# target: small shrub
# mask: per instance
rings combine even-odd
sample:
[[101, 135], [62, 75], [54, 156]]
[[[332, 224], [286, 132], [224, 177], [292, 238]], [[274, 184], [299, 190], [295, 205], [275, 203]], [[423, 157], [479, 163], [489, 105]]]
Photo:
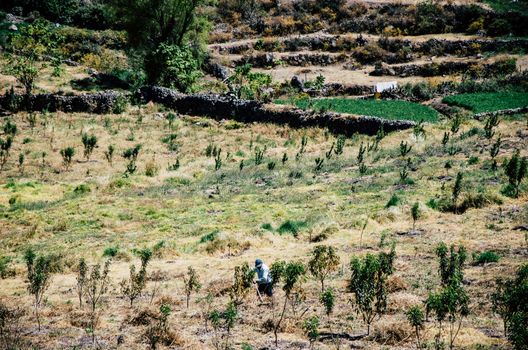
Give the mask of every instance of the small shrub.
[[528, 292], [528, 264], [523, 264], [517, 269], [515, 277], [511, 279], [497, 279], [495, 292], [491, 296], [493, 310], [499, 314], [503, 319], [505, 333], [508, 339], [512, 344], [515, 350], [524, 350], [528, 341], [528, 329], [526, 325], [528, 321], [528, 309], [526, 299]]
[[147, 163], [145, 166], [145, 175], [149, 177], [155, 177], [159, 172], [159, 166], [152, 160], [148, 162]]
[[503, 193], [512, 197], [517, 198], [520, 193], [520, 186], [523, 180], [528, 174], [528, 157], [522, 157], [521, 159], [519, 150], [517, 150], [510, 159], [507, 163], [505, 168], [505, 172], [508, 177], [509, 184], [504, 190], [503, 188]]
[[27, 273], [28, 291], [34, 296], [34, 306], [39, 332], [41, 327], [39, 308], [41, 307], [45, 293], [51, 284], [52, 261], [51, 257], [41, 256], [37, 257], [33, 250], [28, 249], [25, 254], [24, 258], [27, 269]]
[[184, 276], [184, 282], [186, 297], [186, 305], [189, 309], [189, 305], [191, 294], [200, 290], [201, 286], [198, 277], [194, 268], [190, 267], [189, 266], [186, 276]]
[[91, 192], [90, 186], [86, 184], [81, 184], [77, 186], [76, 186], [73, 192], [74, 192], [75, 195], [80, 196], [87, 193]]
[[338, 269], [340, 261], [340, 259], [336, 252], [334, 248], [330, 246], [321, 245], [314, 248], [312, 252], [312, 257], [308, 264], [308, 268], [311, 274], [320, 281], [321, 285], [321, 292], [324, 292], [325, 288], [324, 281], [325, 283], [325, 279]]
[[492, 251], [487, 251], [476, 254], [473, 255], [473, 264], [476, 265], [481, 265], [489, 263], [495, 263], [499, 261], [500, 260], [500, 256], [494, 252]]
[[142, 295], [144, 289], [146, 285], [147, 279], [147, 267], [153, 255], [152, 250], [146, 248], [135, 252], [140, 258], [141, 264], [138, 272], [136, 272], [136, 268], [134, 264], [130, 266], [130, 274], [129, 279], [125, 279], [121, 281], [120, 285], [122, 294], [129, 299], [130, 305], [132, 307], [135, 300]]
[[287, 234], [285, 233], [291, 234], [295, 237], [297, 237], [300, 232], [302, 228], [306, 227], [306, 222], [301, 221], [297, 221], [287, 220], [279, 226], [278, 230], [277, 230], [279, 234]]
[[363, 320], [367, 325], [367, 334], [370, 334], [370, 327], [374, 319], [381, 316], [386, 310], [387, 306], [387, 277], [393, 273], [393, 262], [395, 258], [395, 251], [393, 246], [390, 253], [381, 253], [377, 255], [368, 254], [365, 258], [361, 259], [356, 257], [352, 259], [351, 264], [352, 275], [347, 289], [355, 295], [355, 301], [354, 305], [358, 314], [360, 314]]
[[117, 256], [119, 252], [119, 248], [116, 246], [109, 246], [111, 247], [106, 247], [103, 252], [103, 257], [112, 258], [116, 257]]
[[396, 195], [398, 194], [393, 194], [385, 206], [387, 208], [389, 208], [393, 206], [397, 206], [401, 201], [401, 199]]
[[97, 144], [97, 137], [94, 135], [89, 135], [83, 132], [82, 137], [82, 141], [84, 148], [84, 157], [88, 160], [89, 160], [91, 155]]
[[10, 267], [11, 262], [11, 258], [4, 256], [0, 256], [0, 279], [4, 279], [9, 277], [13, 277], [15, 275], [15, 271]]
[[102, 270], [100, 264], [93, 265], [85, 281], [85, 285], [83, 289], [86, 301], [89, 306], [89, 314], [90, 318], [89, 322], [90, 324], [89, 331], [92, 335], [92, 342], [95, 343], [95, 331], [97, 324], [97, 309], [101, 304], [102, 300], [106, 294], [110, 285], [109, 269], [111, 261], [107, 259]]
[[72, 161], [75, 154], [75, 149], [72, 147], [66, 147], [60, 151], [60, 153], [62, 157], [64, 166], [65, 166], [66, 170], [68, 170], [71, 166]]
[[304, 332], [307, 336], [309, 340], [310, 344], [310, 349], [313, 349], [313, 346], [315, 342], [319, 339], [320, 335], [318, 328], [319, 326], [319, 319], [317, 316], [313, 316], [303, 322], [303, 330]]
[[419, 306], [412, 306], [406, 313], [407, 319], [411, 326], [414, 328], [415, 332], [417, 345], [417, 349], [422, 349], [421, 336], [421, 332], [425, 327], [425, 319], [423, 309]]

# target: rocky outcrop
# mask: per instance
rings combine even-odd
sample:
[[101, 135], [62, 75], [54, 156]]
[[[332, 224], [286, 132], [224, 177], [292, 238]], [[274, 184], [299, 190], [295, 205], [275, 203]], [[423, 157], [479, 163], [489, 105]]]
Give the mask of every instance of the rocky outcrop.
[[389, 120], [368, 116], [347, 115], [330, 112], [312, 112], [286, 106], [270, 105], [263, 104], [256, 101], [242, 100], [227, 96], [197, 94], [193, 95], [186, 95], [167, 88], [157, 87], [143, 87], [137, 92], [136, 97], [145, 103], [150, 101], [161, 104], [184, 114], [209, 117], [217, 120], [230, 119], [246, 123], [254, 122], [284, 124], [294, 127], [324, 127], [335, 133], [351, 136], [355, 133], [374, 135], [382, 126], [386, 132], [411, 128], [416, 124], [412, 121], [396, 120]]
[[121, 109], [126, 101], [126, 97], [121, 93], [114, 91], [107, 91], [91, 94], [74, 95], [44, 94], [32, 95], [28, 98], [20, 95], [15, 95], [8, 93], [0, 97], [0, 109], [7, 110], [14, 110], [45, 111], [53, 112], [57, 111], [70, 112], [79, 112], [101, 114], [112, 113]]

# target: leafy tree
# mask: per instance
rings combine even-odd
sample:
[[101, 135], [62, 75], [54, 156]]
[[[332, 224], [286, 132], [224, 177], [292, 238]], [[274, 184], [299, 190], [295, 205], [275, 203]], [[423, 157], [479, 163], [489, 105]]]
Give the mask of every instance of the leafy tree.
[[91, 155], [97, 144], [97, 137], [94, 135], [89, 135], [83, 132], [82, 137], [82, 141], [84, 148], [84, 157], [88, 160], [89, 160]]
[[355, 295], [355, 307], [358, 314], [361, 314], [363, 320], [367, 325], [367, 335], [370, 334], [370, 326], [376, 317], [380, 317], [386, 311], [387, 305], [387, 277], [393, 273], [393, 262], [395, 258], [395, 251], [393, 246], [390, 253], [381, 253], [377, 255], [368, 254], [363, 259], [357, 258], [353, 258], [351, 262], [352, 276], [347, 289]]
[[194, 268], [190, 267], [189, 266], [186, 277], [185, 275], [184, 277], [184, 281], [186, 296], [186, 305], [188, 309], [189, 307], [189, 303], [191, 295], [192, 292], [196, 292], [200, 290], [201, 286], [198, 277]]
[[[216, 349], [229, 349], [231, 348], [229, 340], [230, 340], [231, 332], [235, 324], [238, 314], [236, 305], [232, 302], [230, 302], [227, 307], [224, 311], [214, 310], [210, 313], [209, 318], [215, 333], [214, 340], [214, 345]], [[222, 347], [220, 340], [219, 331], [223, 329], [225, 332], [225, 343]]]
[[450, 139], [450, 133], [448, 132], [444, 132], [443, 139], [442, 137], [442, 142], [443, 150], [445, 151], [447, 145]]
[[332, 246], [321, 245], [314, 248], [312, 252], [312, 259], [308, 263], [308, 268], [311, 274], [320, 281], [321, 285], [321, 292], [324, 292], [325, 288], [324, 282], [327, 277], [338, 269], [340, 261], [340, 259], [335, 250]]
[[106, 151], [104, 152], [106, 160], [107, 160], [110, 165], [112, 165], [113, 161], [113, 157], [115, 150], [115, 146], [113, 145], [108, 145], [108, 147]]
[[162, 43], [153, 53], [147, 56], [146, 61], [145, 68], [150, 84], [166, 86], [187, 93], [192, 91], [195, 83], [202, 75], [200, 68], [200, 61], [194, 57], [194, 54], [189, 46], [181, 46]]
[[122, 154], [123, 158], [127, 159], [128, 161], [127, 168], [125, 172], [125, 174], [133, 174], [137, 169], [136, 162], [139, 155], [140, 149], [141, 151], [142, 145], [138, 143], [135, 147], [126, 149]]
[[85, 258], [81, 258], [79, 262], [78, 268], [77, 283], [77, 290], [79, 301], [79, 307], [82, 307], [82, 298], [85, 292], [84, 288], [85, 288], [87, 280], [88, 267], [84, 259]]
[[403, 141], [401, 141], [399, 151], [400, 149], [400, 154], [403, 158], [404, 157], [412, 150], [412, 146], [408, 145], [408, 143]]
[[325, 312], [328, 317], [332, 314], [335, 304], [335, 294], [333, 290], [334, 289], [328, 288], [323, 292], [322, 292], [320, 297], [320, 301], [323, 305], [325, 309]]
[[449, 348], [453, 350], [454, 342], [459, 332], [463, 318], [467, 317], [469, 314], [469, 298], [466, 293], [460, 282], [451, 283], [436, 293], [430, 293], [426, 301], [426, 307], [427, 313], [434, 313], [438, 326], [438, 332], [435, 338], [436, 342], [436, 347], [439, 348], [441, 343], [441, 338], [443, 330], [443, 322], [447, 322], [449, 329]]
[[150, 324], [145, 333], [145, 337], [147, 338], [150, 348], [154, 350], [158, 348], [158, 343], [159, 343], [168, 337], [169, 331], [168, 318], [172, 311], [169, 305], [161, 304], [159, 310], [159, 314], [155, 318], [154, 322]]
[[492, 158], [492, 170], [495, 171], [497, 170], [497, 164], [496, 157], [499, 153], [502, 142], [500, 135], [499, 136], [493, 145], [491, 146], [490, 151], [490, 155]]
[[420, 207], [418, 202], [415, 202], [412, 207], [411, 210], [411, 214], [413, 221], [413, 231], [415, 230], [415, 226], [416, 222], [420, 217], [422, 215], [421, 212]]
[[416, 337], [417, 345], [417, 349], [422, 349], [421, 340], [421, 332], [424, 328], [425, 321], [424, 312], [420, 306], [412, 306], [406, 313], [407, 319], [411, 326], [414, 328]]
[[60, 153], [62, 157], [64, 166], [65, 166], [66, 170], [68, 170], [71, 166], [72, 161], [75, 154], [75, 149], [72, 147], [66, 147], [60, 151]]
[[456, 281], [461, 282], [463, 278], [463, 270], [467, 257], [467, 252], [464, 246], [459, 246], [458, 249], [452, 244], [448, 251], [448, 248], [445, 243], [441, 242], [436, 249], [436, 254], [439, 259], [439, 274], [441, 279], [442, 285], [446, 286]]
[[303, 325], [303, 329], [305, 333], [308, 337], [310, 344], [310, 349], [313, 349], [313, 346], [315, 342], [319, 339], [320, 334], [318, 329], [319, 325], [319, 318], [315, 315], [311, 317], [304, 321]]
[[520, 191], [520, 186], [523, 180], [526, 176], [528, 172], [528, 157], [522, 157], [521, 159], [519, 150], [517, 150], [512, 156], [510, 160], [507, 163], [505, 169], [506, 175], [508, 176], [509, 186], [512, 190], [507, 190], [504, 192], [508, 193], [513, 192], [513, 197], [518, 198]]
[[8, 158], [9, 160], [10, 151], [12, 147], [13, 143], [13, 137], [11, 136], [7, 136], [5, 140], [2, 138], [0, 138], [0, 170], [2, 170], [7, 162]]
[[435, 338], [436, 348], [440, 347], [444, 322], [448, 322], [449, 340], [449, 346], [451, 350], [454, 346], [454, 342], [459, 332], [463, 318], [467, 317], [469, 313], [469, 298], [462, 285], [463, 275], [463, 269], [467, 256], [465, 248], [461, 246], [456, 250], [454, 244], [450, 248], [448, 257], [448, 247], [442, 242], [437, 248], [436, 253], [439, 259], [439, 272], [442, 288], [437, 292], [430, 293], [425, 303], [427, 313], [434, 313], [438, 326], [438, 332]]
[[300, 262], [279, 262], [273, 264], [270, 271], [272, 273], [273, 283], [276, 284], [282, 281], [283, 285], [283, 290], [285, 293], [285, 299], [280, 317], [274, 327], [275, 345], [277, 348], [278, 344], [278, 332], [286, 312], [286, 308], [292, 292], [302, 280], [306, 273], [304, 265]]
[[499, 278], [496, 282], [497, 287], [495, 291], [491, 296], [493, 310], [499, 314], [503, 318], [505, 334], [516, 350], [521, 350], [526, 349], [526, 344], [528, 344], [528, 306], [526, 302], [528, 299], [528, 264], [524, 264], [519, 267], [513, 279], [505, 279]]
[[492, 139], [495, 134], [496, 133], [492, 130], [499, 125], [500, 121], [498, 115], [499, 114], [492, 114], [491, 116], [487, 118], [484, 128], [484, 134], [487, 139]]
[[463, 174], [462, 172], [458, 172], [452, 192], [453, 208], [453, 209], [456, 215], [457, 211], [457, 202], [462, 190], [462, 186]]
[[229, 78], [228, 82], [229, 88], [236, 97], [244, 99], [255, 99], [260, 100], [270, 98], [263, 91], [270, 86], [272, 82], [272, 77], [268, 74], [257, 72], [252, 72], [252, 68], [251, 64], [245, 64], [235, 68], [235, 73]]
[[130, 273], [129, 280], [125, 279], [120, 283], [121, 289], [122, 294], [129, 299], [131, 308], [133, 306], [133, 302], [142, 294], [147, 282], [147, 268], [153, 254], [151, 249], [147, 248], [135, 252], [140, 257], [141, 264], [138, 272], [136, 272], [136, 267], [132, 264], [130, 267]]
[[85, 282], [84, 293], [86, 301], [89, 306], [90, 316], [90, 328], [89, 330], [92, 335], [92, 342], [95, 342], [95, 331], [97, 323], [97, 309], [108, 290], [110, 283], [109, 270], [111, 261], [107, 259], [102, 270], [100, 264], [93, 265], [89, 274]]
[[43, 63], [39, 62], [45, 55], [54, 57], [58, 55], [58, 45], [63, 39], [58, 33], [52, 23], [46, 21], [38, 18], [37, 20], [26, 26], [21, 26], [20, 30], [13, 36], [9, 45], [13, 55], [9, 58], [6, 71], [9, 74], [14, 75], [19, 82], [24, 86], [26, 95], [29, 96], [33, 91], [35, 81], [41, 71], [44, 67]]
[[[206, 0], [156, 0], [152, 1], [138, 0], [111, 0], [110, 2], [116, 18], [120, 19], [122, 25], [128, 34], [130, 44], [137, 52], [142, 53], [145, 68], [149, 83], [161, 82], [185, 91], [191, 87], [187, 84], [197, 77], [196, 66], [200, 64], [203, 48], [204, 36], [210, 28], [204, 16], [198, 16], [197, 10]], [[182, 83], [177, 83], [176, 77], [185, 79]], [[191, 52], [191, 46], [195, 52]], [[190, 57], [189, 53], [194, 53]], [[162, 71], [167, 68], [167, 72]]]
[[33, 250], [28, 249], [25, 254], [24, 258], [27, 269], [27, 273], [28, 291], [34, 296], [34, 306], [39, 332], [41, 328], [41, 325], [39, 311], [45, 293], [49, 287], [51, 280], [51, 263], [52, 261], [50, 257], [42, 256], [37, 257]]
[[157, 47], [163, 43], [171, 45], [183, 45], [185, 37], [193, 25], [196, 20], [196, 9], [205, 2], [201, 0], [157, 0], [153, 1], [133, 0], [112, 0], [111, 4], [117, 18], [120, 19], [121, 23], [128, 34], [131, 45], [135, 47]]

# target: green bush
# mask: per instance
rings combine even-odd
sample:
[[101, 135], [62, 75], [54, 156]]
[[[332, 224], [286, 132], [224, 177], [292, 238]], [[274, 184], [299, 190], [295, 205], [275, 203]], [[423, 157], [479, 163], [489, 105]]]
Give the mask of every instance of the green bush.
[[106, 247], [103, 252], [103, 257], [116, 257], [119, 251], [119, 248], [116, 246], [112, 246], [110, 247]]
[[277, 230], [279, 234], [287, 234], [285, 233], [291, 234], [295, 237], [297, 237], [301, 229], [306, 227], [306, 222], [302, 221], [297, 221], [287, 220], [279, 226], [278, 230]]
[[486, 251], [476, 254], [476, 252], [473, 256], [473, 264], [476, 265], [480, 265], [488, 263], [494, 263], [499, 261], [500, 260], [500, 256], [494, 252], [492, 251]]
[[491, 297], [494, 311], [502, 316], [504, 324], [504, 330], [508, 339], [512, 343], [515, 350], [525, 350], [528, 343], [528, 327], [525, 326], [528, 324], [528, 303], [525, 302], [528, 298], [528, 264], [523, 264], [518, 269], [515, 278], [505, 280], [501, 278], [496, 281], [497, 287]]
[[220, 232], [217, 230], [215, 231], [214, 231], [205, 235], [200, 238], [200, 243], [205, 243], [213, 241], [218, 237]]
[[200, 68], [200, 62], [194, 57], [193, 52], [190, 47], [164, 44], [161, 44], [156, 51], [146, 57], [145, 62], [145, 69], [149, 84], [160, 85], [176, 89], [182, 92], [191, 92], [195, 83], [202, 75]]
[[85, 184], [81, 184], [77, 186], [76, 186], [73, 192], [74, 192], [75, 195], [82, 195], [90, 192], [91, 190], [89, 185]]
[[386, 208], [390, 208], [390, 207], [398, 205], [401, 201], [401, 199], [396, 195], [398, 194], [393, 194], [385, 206]]

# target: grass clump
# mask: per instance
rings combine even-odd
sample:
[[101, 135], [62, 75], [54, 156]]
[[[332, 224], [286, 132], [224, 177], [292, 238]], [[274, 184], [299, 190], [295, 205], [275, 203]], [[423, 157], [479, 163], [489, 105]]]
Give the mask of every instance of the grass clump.
[[385, 206], [387, 208], [394, 207], [392, 206], [397, 206], [401, 201], [400, 197], [396, 194], [393, 194]]
[[288, 220], [281, 224], [277, 230], [278, 233], [282, 235], [285, 234], [291, 234], [295, 237], [297, 237], [301, 230], [307, 226], [307, 223], [304, 221], [298, 221]]
[[500, 260], [500, 256], [496, 253], [492, 251], [483, 251], [485, 252], [478, 253], [474, 253], [473, 256], [473, 264], [476, 265], [481, 265], [489, 263], [495, 263], [499, 261]]

